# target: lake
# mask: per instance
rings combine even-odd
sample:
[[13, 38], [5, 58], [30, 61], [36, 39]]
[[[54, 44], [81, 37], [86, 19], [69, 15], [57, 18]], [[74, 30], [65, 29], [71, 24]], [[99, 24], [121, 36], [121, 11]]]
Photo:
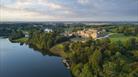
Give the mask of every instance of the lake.
[[33, 48], [29, 48], [28, 45], [21, 45], [18, 43], [11, 43], [8, 39], [2, 38], [0, 38], [0, 77], [71, 77], [71, 75], [70, 71], [66, 68], [62, 62], [62, 58], [60, 57], [55, 56], [43, 55], [42, 53], [32, 49]]

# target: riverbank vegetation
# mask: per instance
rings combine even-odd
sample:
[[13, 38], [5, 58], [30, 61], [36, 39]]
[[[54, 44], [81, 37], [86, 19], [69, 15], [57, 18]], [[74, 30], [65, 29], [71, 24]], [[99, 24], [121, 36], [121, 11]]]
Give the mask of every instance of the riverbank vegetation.
[[14, 40], [13, 41], [15, 42], [26, 43], [28, 42], [28, 38], [24, 37]]
[[67, 37], [62, 36], [55, 32], [44, 32], [40, 30], [30, 33], [30, 37], [29, 38], [28, 43], [36, 46], [37, 48], [42, 49], [49, 49], [53, 46], [59, 43], [61, 43], [65, 41], [68, 41], [70, 39]]

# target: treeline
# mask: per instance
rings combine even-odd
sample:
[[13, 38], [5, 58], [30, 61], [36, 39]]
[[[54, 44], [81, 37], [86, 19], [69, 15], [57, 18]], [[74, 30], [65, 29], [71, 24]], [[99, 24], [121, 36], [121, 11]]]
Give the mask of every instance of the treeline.
[[7, 37], [11, 34], [12, 30], [7, 28], [0, 28], [0, 36], [2, 36]]
[[115, 30], [112, 32], [122, 33], [127, 36], [137, 36], [138, 34], [138, 25], [124, 25], [126, 26], [122, 25], [124, 26], [115, 26], [111, 27], [114, 28], [109, 30]]
[[12, 41], [26, 36], [25, 35], [22, 31], [20, 31], [15, 30], [11, 32], [9, 36], [9, 40]]
[[80, 42], [76, 42], [68, 43], [65, 45], [64, 44], [64, 48], [68, 56], [67, 59], [69, 59], [69, 62], [71, 66], [71, 70], [74, 77], [138, 77], [138, 40], [134, 39], [136, 38], [132, 38], [128, 40], [125, 43], [120, 41], [116, 42], [117, 43], [112, 42], [108, 39], [94, 40], [90, 40], [85, 43]]
[[17, 34], [22, 31], [29, 31], [33, 29], [37, 29], [36, 28], [38, 29], [40, 27], [35, 27], [32, 25], [26, 23], [22, 24], [24, 23], [5, 23], [1, 24], [0, 22], [0, 37], [4, 37], [2, 36], [7, 37], [9, 37], [13, 35], [15, 33], [16, 34], [17, 32]]
[[49, 49], [56, 44], [61, 43], [68, 40], [70, 39], [67, 37], [65, 37], [59, 34], [60, 33], [52, 32], [45, 32], [41, 30], [38, 30], [30, 33], [28, 43], [33, 45], [40, 49]]

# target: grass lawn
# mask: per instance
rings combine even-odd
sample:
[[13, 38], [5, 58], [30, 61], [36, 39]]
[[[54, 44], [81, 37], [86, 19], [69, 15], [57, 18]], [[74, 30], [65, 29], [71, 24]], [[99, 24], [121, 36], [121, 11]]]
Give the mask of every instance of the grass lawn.
[[59, 55], [63, 57], [65, 57], [64, 47], [63, 44], [58, 44], [54, 46], [50, 49], [51, 52], [57, 55]]
[[24, 43], [28, 41], [28, 38], [24, 37], [22, 38], [20, 38], [13, 41], [18, 42]]
[[138, 41], [138, 36], [126, 36], [123, 34], [119, 33], [115, 33], [110, 36], [110, 40], [113, 42], [119, 41], [119, 40], [123, 42], [124, 42], [131, 38], [136, 38]]

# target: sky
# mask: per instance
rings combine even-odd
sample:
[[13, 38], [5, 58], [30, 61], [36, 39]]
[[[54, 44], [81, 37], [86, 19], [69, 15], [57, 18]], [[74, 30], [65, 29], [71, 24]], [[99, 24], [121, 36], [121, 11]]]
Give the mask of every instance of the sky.
[[0, 21], [138, 21], [138, 0], [0, 0]]

